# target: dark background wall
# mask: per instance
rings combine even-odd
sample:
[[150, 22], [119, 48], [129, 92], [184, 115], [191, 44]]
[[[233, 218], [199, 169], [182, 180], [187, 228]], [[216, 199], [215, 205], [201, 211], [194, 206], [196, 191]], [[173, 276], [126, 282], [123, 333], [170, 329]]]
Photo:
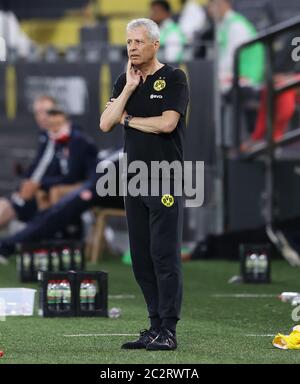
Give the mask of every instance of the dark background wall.
[[0, 8], [12, 10], [16, 14], [19, 19], [40, 18], [54, 18], [58, 17], [63, 16], [66, 10], [81, 8], [88, 3], [88, 0], [0, 0]]

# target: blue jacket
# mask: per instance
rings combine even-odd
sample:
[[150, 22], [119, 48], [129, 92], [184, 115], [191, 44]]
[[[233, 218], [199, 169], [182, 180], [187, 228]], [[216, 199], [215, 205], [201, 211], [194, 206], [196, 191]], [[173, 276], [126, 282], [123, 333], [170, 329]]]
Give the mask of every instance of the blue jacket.
[[24, 177], [28, 179], [29, 178], [31, 177], [34, 171], [37, 167], [40, 161], [47, 146], [48, 140], [48, 134], [44, 131], [41, 130], [38, 136], [38, 148], [37, 148], [35, 156], [32, 161], [28, 168], [24, 173]]
[[47, 190], [56, 185], [79, 183], [91, 178], [95, 173], [97, 162], [97, 149], [93, 142], [81, 132], [73, 127], [71, 131], [70, 139], [64, 143], [59, 142], [55, 144], [55, 153], [51, 162], [48, 166], [46, 172], [41, 181], [41, 188]]

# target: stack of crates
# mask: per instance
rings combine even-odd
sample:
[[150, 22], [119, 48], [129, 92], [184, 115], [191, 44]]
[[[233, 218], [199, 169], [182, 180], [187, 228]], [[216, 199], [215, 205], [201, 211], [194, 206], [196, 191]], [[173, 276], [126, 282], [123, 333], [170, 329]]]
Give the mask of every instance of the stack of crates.
[[271, 283], [271, 249], [269, 244], [240, 244], [240, 261], [241, 275], [243, 282], [248, 283]]
[[108, 276], [106, 272], [79, 272], [72, 271], [68, 272], [39, 272], [40, 288], [40, 315], [46, 317], [99, 316], [108, 317], [107, 307], [108, 299]]

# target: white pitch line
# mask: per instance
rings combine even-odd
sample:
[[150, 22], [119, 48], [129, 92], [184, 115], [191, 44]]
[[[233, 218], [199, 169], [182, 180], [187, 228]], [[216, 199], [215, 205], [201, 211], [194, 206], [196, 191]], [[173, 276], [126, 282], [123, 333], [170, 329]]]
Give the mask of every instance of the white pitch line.
[[[72, 334], [70, 335], [62, 335], [65, 337], [110, 337], [115, 336], [119, 337], [128, 336], [139, 336], [139, 334]], [[244, 336], [249, 337], [275, 337], [275, 334], [247, 334]]]
[[275, 334], [247, 334], [246, 337], [275, 337]]
[[244, 294], [240, 293], [242, 294], [215, 294], [211, 295], [212, 297], [219, 298], [274, 298], [278, 296], [279, 295], [273, 294]]
[[137, 296], [133, 295], [127, 294], [129, 295], [108, 295], [108, 298], [111, 299], [135, 299], [136, 297]]
[[70, 335], [62, 335], [65, 337], [103, 337], [120, 336], [139, 336], [139, 334], [72, 334]]

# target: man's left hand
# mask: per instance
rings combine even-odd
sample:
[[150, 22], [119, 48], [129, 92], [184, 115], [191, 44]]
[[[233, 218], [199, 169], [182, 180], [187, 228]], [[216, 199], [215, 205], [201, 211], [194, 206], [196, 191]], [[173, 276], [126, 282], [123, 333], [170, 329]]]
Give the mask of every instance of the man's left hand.
[[106, 110], [112, 103], [113, 105], [113, 102], [117, 99], [113, 98], [111, 99], [109, 99], [111, 100], [107, 102], [105, 108]]

